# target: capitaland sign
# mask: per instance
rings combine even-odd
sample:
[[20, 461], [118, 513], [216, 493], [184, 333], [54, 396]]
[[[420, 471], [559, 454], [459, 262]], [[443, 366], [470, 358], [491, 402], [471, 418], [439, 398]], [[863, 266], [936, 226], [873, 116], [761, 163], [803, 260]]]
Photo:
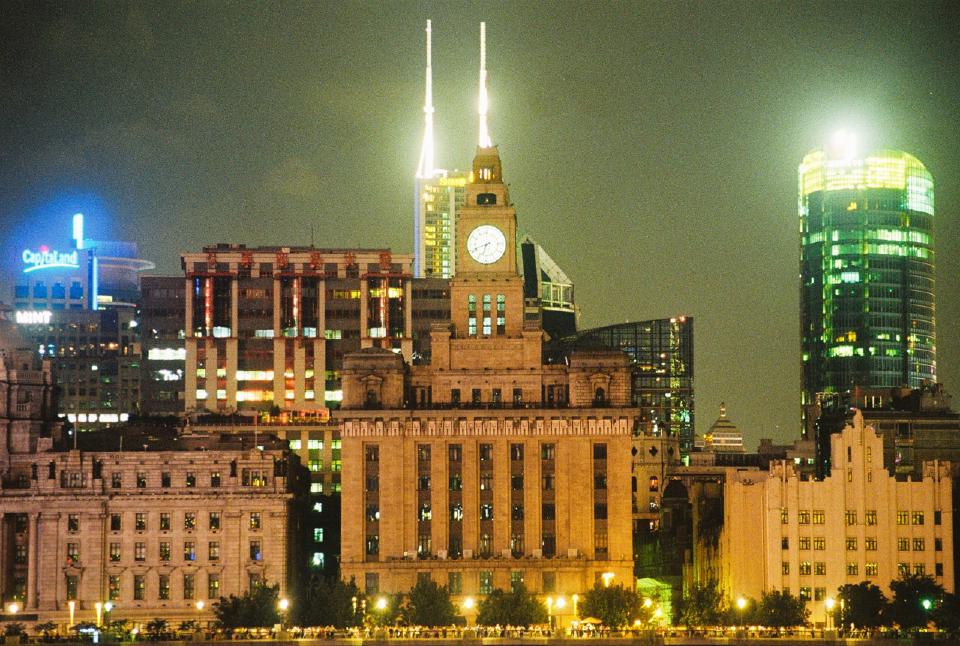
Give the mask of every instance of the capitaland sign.
[[46, 325], [50, 323], [52, 316], [52, 312], [48, 310], [19, 310], [15, 312], [15, 319], [17, 324], [26, 325], [35, 325], [39, 324]]
[[79, 261], [78, 252], [75, 250], [65, 253], [50, 249], [44, 245], [37, 250], [25, 249], [22, 254], [22, 259], [25, 266], [23, 272], [28, 273], [39, 270], [53, 268], [62, 268], [79, 269]]

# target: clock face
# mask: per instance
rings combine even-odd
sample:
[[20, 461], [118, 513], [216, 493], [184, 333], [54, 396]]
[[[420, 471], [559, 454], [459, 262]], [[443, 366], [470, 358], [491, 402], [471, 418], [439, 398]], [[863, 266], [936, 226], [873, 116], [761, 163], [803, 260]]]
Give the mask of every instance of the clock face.
[[482, 264], [492, 264], [502, 257], [506, 249], [506, 239], [503, 233], [493, 225], [482, 225], [475, 228], [469, 235], [467, 241], [467, 249], [472, 258]]

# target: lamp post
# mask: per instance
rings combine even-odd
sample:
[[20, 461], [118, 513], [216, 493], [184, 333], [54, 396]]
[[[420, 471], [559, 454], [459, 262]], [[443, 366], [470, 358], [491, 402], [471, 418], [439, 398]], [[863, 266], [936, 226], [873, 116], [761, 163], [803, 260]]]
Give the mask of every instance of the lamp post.
[[202, 613], [206, 603], [202, 600], [196, 600], [195, 607], [197, 611], [197, 618], [196, 622], [197, 626], [197, 630], [200, 630], [201, 624]]
[[736, 603], [739, 613], [738, 612], [740, 626], [742, 626], [744, 622], [744, 612], [746, 608], [747, 604], [747, 600], [742, 596], [737, 599]]
[[475, 600], [471, 597], [466, 597], [463, 601], [462, 606], [464, 613], [468, 626], [470, 623], [470, 615], [472, 615], [475, 607]]
[[281, 630], [285, 629], [286, 618], [290, 603], [287, 598], [281, 598], [278, 603], [278, 608], [280, 612], [280, 616]]
[[18, 613], [20, 608], [19, 609], [19, 605], [15, 602], [13, 602], [8, 605], [7, 610], [8, 614], [14, 615]]
[[566, 605], [565, 597], [560, 596], [555, 599], [555, 607], [559, 612], [557, 613], [558, 619], [557, 623], [558, 627], [562, 629], [563, 625], [562, 617], [564, 612], [562, 612]]
[[833, 611], [836, 604], [835, 600], [832, 597], [825, 600], [826, 617], [825, 621], [826, 629], [828, 630], [832, 630]]

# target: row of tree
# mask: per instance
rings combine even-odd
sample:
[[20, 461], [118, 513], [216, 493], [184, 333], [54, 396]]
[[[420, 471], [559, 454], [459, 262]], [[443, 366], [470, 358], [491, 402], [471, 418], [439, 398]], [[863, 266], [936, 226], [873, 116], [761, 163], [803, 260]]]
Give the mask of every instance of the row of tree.
[[[308, 584], [304, 597], [290, 607], [289, 623], [302, 626], [332, 626], [340, 629], [364, 625], [375, 626], [392, 626], [397, 625], [435, 627], [466, 624], [460, 609], [454, 604], [447, 588], [428, 580], [421, 580], [405, 594], [365, 596], [353, 582], [316, 577]], [[549, 623], [548, 610], [541, 599], [527, 591], [522, 584], [509, 591], [497, 590], [480, 598], [476, 607], [476, 624], [484, 626], [504, 625], [519, 626], [543, 625]], [[226, 629], [269, 627], [281, 622], [277, 586], [259, 586], [240, 596], [222, 598], [212, 606], [219, 625]], [[637, 594], [620, 586], [597, 586], [584, 595], [577, 608], [580, 617], [595, 617], [608, 627], [615, 628], [633, 624], [636, 620], [649, 621], [653, 609], [643, 605]]]
[[[833, 600], [833, 623], [838, 628], [871, 629], [896, 626], [906, 630], [924, 627], [932, 623], [942, 630], [953, 632], [960, 631], [960, 596], [948, 593], [929, 576], [908, 575], [890, 583], [892, 597], [889, 601], [879, 587], [867, 581], [840, 586]], [[810, 615], [803, 600], [781, 591], [763, 594], [760, 600], [744, 599], [739, 604], [724, 598], [716, 584], [712, 583], [689, 590], [678, 604], [674, 616], [675, 624], [691, 626], [739, 625], [761, 625], [771, 627], [792, 627], [806, 624]]]

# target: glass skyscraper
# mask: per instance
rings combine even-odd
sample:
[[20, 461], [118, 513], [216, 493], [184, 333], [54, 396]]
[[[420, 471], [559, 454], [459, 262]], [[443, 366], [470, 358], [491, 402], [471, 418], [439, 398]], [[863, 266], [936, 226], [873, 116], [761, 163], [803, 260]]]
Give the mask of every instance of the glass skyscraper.
[[678, 437], [681, 456], [688, 456], [694, 445], [694, 404], [693, 317], [680, 316], [675, 318], [650, 320], [618, 324], [581, 331], [575, 337], [564, 339], [565, 343], [580, 347], [598, 346], [618, 349], [627, 353], [632, 358], [632, 403], [640, 408], [640, 427], [636, 432], [652, 436], [665, 435]]
[[868, 388], [906, 386], [916, 388], [936, 378], [934, 278], [934, 184], [930, 174], [918, 159], [902, 151], [882, 150], [863, 157], [819, 149], [807, 155], [799, 166], [800, 286], [803, 406], [808, 425], [819, 392], [844, 392], [855, 386]]

